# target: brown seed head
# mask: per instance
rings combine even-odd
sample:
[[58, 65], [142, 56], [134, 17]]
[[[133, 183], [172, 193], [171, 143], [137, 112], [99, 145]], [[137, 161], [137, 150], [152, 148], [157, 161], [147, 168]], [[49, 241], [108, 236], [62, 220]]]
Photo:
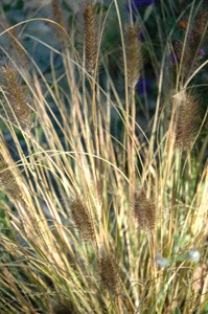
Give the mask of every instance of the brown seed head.
[[[61, 8], [60, 1], [58, 0], [52, 0], [52, 8], [54, 19], [61, 27], [65, 28], [64, 18], [63, 17], [63, 13]], [[63, 47], [64, 48], [68, 45], [66, 35], [64, 32], [59, 26], [58, 29], [57, 29], [60, 40]]]
[[92, 218], [88, 209], [86, 205], [82, 203], [82, 201], [77, 197], [70, 201], [70, 207], [72, 215], [73, 218], [81, 236], [84, 241], [94, 241], [95, 237], [95, 235], [93, 223]]
[[8, 21], [1, 15], [0, 18], [0, 25], [6, 30], [7, 30], [6, 34], [9, 40], [9, 47], [6, 48], [10, 51], [8, 51], [10, 55], [12, 54], [13, 60], [14, 58], [17, 62], [19, 66], [22, 65], [26, 66], [28, 69], [29, 65], [28, 60], [27, 60], [25, 52], [24, 54], [24, 49], [21, 44], [18, 32], [17, 31], [17, 27], [14, 25], [10, 25]]
[[1, 153], [0, 156], [0, 187], [4, 192], [10, 196], [15, 199], [20, 200], [22, 199], [22, 194], [16, 181], [15, 178], [12, 173], [2, 155]]
[[175, 146], [181, 150], [188, 150], [191, 146], [196, 135], [199, 123], [199, 104], [195, 97], [190, 93], [186, 93], [180, 97], [180, 92], [173, 97], [173, 99], [174, 129], [172, 133], [174, 137], [175, 142]]
[[71, 301], [66, 300], [65, 302], [58, 303], [54, 305], [52, 312], [52, 314], [64, 314], [62, 313], [71, 314], [77, 314], [79, 313], [75, 306], [74, 305]]
[[84, 10], [84, 24], [85, 40], [84, 38], [85, 46], [85, 52], [87, 65], [88, 71], [92, 74], [94, 73], [96, 66], [96, 62], [98, 50], [97, 41], [97, 27], [95, 17], [95, 10], [94, 6], [91, 2], [87, 2], [85, 5]]
[[[188, 26], [189, 31], [187, 36], [187, 40], [184, 53], [183, 60], [183, 66], [184, 78], [187, 79], [187, 76], [200, 64], [197, 60], [199, 51], [199, 49], [204, 47], [207, 43], [207, 35], [208, 17], [208, 13], [207, 9], [200, 8], [196, 13], [194, 18], [189, 25], [188, 21], [180, 21], [178, 26], [184, 29], [184, 33], [186, 32]], [[175, 52], [178, 60], [177, 61], [181, 59], [183, 48], [184, 50], [184, 45], [183, 41], [177, 41], [175, 47]]]
[[[8, 110], [8, 114], [12, 121], [13, 119], [14, 121], [14, 115], [23, 129], [27, 129], [31, 127], [32, 121], [32, 114], [31, 110], [28, 105], [23, 88], [20, 84], [20, 82], [17, 71], [16, 70], [13, 66], [9, 64], [5, 64], [2, 68], [4, 84], [5, 91], [7, 92], [7, 98], [11, 107], [11, 108], [7, 108]], [[11, 112], [11, 109], [12, 109], [13, 112]]]
[[116, 293], [118, 290], [118, 265], [117, 263], [114, 255], [105, 250], [104, 252], [104, 250], [100, 253], [99, 262], [99, 270], [100, 276], [103, 286], [113, 293]]
[[126, 36], [126, 54], [127, 58], [128, 76], [128, 80], [129, 86], [130, 88], [134, 88], [139, 78], [142, 65], [141, 44], [141, 43], [139, 39], [139, 30], [138, 26], [133, 26], [128, 28]]
[[136, 191], [134, 194], [134, 204], [133, 202], [134, 215], [137, 225], [144, 229], [149, 230], [153, 229], [155, 225], [156, 221], [156, 208], [155, 203], [152, 199], [148, 199], [146, 195], [145, 191]]

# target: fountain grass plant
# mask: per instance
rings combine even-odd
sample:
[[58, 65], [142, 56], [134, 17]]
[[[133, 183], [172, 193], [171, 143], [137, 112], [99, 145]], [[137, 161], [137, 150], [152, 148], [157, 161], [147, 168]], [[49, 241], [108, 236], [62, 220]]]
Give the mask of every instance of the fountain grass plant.
[[[43, 74], [34, 60], [17, 39], [13, 38], [16, 25], [6, 28], [0, 35], [12, 38], [13, 55], [2, 47], [5, 56], [1, 71], [1, 124], [12, 139], [13, 147], [8, 147], [3, 130], [0, 139], [0, 165], [1, 209], [0, 248], [0, 314], [31, 313], [65, 314], [74, 313], [116, 314], [127, 313], [189, 313], [198, 314], [207, 313], [208, 294], [207, 257], [208, 164], [206, 159], [208, 136], [206, 131], [207, 108], [202, 116], [200, 109], [200, 98], [195, 96], [196, 87], [192, 81], [208, 63], [197, 63], [197, 47], [194, 35], [198, 35], [199, 28], [192, 32], [195, 17], [204, 13], [203, 1], [192, 1], [177, 19], [167, 36], [162, 55], [158, 58], [151, 41], [141, 42], [137, 32], [145, 30], [141, 20], [135, 22], [131, 9], [129, 25], [123, 25], [119, 1], [113, 0], [107, 10], [97, 10], [96, 2], [84, 1], [83, 10], [83, 48], [81, 53], [76, 42], [76, 23], [70, 32], [65, 31], [62, 7], [52, 0], [54, 19], [43, 19], [56, 30], [60, 41], [61, 50], [48, 46], [51, 57], [51, 75], [50, 80]], [[148, 118], [148, 132], [138, 124], [136, 84], [144, 66], [143, 49], [149, 54], [155, 69], [157, 92], [154, 116]], [[124, 93], [120, 94], [108, 67], [111, 52], [102, 51], [102, 42], [107, 24], [113, 11], [116, 17], [115, 21], [120, 33], [122, 68], [120, 72]], [[172, 39], [173, 30], [186, 13], [187, 21], [180, 52], [175, 50]], [[53, 57], [55, 53], [62, 61], [64, 72], [58, 75]], [[115, 113], [122, 126], [115, 134], [111, 131]], [[174, 10], [174, 5], [161, 0], [164, 20], [167, 10]], [[200, 46], [206, 36], [207, 20], [202, 20]], [[177, 55], [178, 62], [171, 65], [171, 53]], [[104, 88], [100, 81], [99, 71], [105, 74]], [[18, 26], [31, 24], [36, 18], [18, 24]], [[63, 80], [67, 88], [62, 87]], [[191, 54], [193, 58], [190, 66]]]

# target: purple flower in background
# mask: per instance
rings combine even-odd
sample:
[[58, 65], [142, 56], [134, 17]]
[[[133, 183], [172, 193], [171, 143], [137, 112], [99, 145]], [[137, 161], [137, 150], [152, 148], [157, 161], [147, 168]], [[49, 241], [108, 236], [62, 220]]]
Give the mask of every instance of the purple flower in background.
[[[175, 64], [179, 62], [180, 62], [180, 53], [176, 54], [172, 54], [171, 57], [171, 61]], [[199, 57], [203, 57], [206, 53], [204, 49], [202, 48], [201, 47], [198, 51], [197, 56]], [[181, 49], [182, 51], [182, 46]]]
[[205, 54], [205, 50], [202, 48], [200, 48], [198, 52], [198, 56], [204, 56]]
[[[146, 6], [154, 4], [155, 0], [132, 0], [130, 4], [133, 11], [139, 10], [140, 7], [146, 5]], [[128, 7], [128, 11], [130, 11], [129, 5]]]
[[179, 61], [179, 56], [175, 54], [172, 54], [171, 57], [171, 61], [174, 63], [172, 64], [177, 64]]
[[151, 84], [149, 79], [145, 78], [146, 79], [140, 79], [137, 84], [136, 86], [138, 93], [139, 91], [140, 96], [144, 97], [146, 95], [144, 94], [149, 94], [151, 90]]
[[140, 31], [139, 35], [139, 39], [142, 43], [146, 41], [145, 35], [143, 31]]
[[139, 7], [139, 6], [144, 5], [149, 5], [153, 4], [155, 0], [132, 0], [131, 2], [135, 4], [135, 5]]
[[130, 4], [126, 4], [126, 8], [129, 13], [131, 10], [133, 16], [133, 20], [136, 21], [137, 13], [139, 11], [140, 7], [144, 7], [146, 6], [153, 5], [155, 2], [155, 0], [131, 0]]

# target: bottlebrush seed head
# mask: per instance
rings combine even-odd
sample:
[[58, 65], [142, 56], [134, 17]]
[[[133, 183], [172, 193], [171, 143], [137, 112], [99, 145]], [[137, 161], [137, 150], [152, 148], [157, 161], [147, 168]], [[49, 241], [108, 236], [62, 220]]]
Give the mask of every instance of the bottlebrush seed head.
[[136, 191], [134, 194], [134, 200], [133, 205], [135, 221], [136, 221], [137, 225], [144, 229], [149, 230], [153, 229], [155, 225], [156, 221], [156, 208], [155, 203], [151, 198], [147, 198], [145, 191]]
[[81, 236], [81, 238], [85, 241], [94, 241], [95, 237], [94, 228], [91, 215], [86, 205], [77, 197], [74, 198], [74, 199], [70, 201], [70, 207], [73, 219]]
[[126, 55], [127, 59], [128, 79], [128, 83], [130, 88], [134, 88], [137, 83], [140, 76], [140, 72], [142, 65], [141, 44], [140, 40], [139, 39], [139, 30], [138, 26], [133, 26], [128, 28], [126, 35]]

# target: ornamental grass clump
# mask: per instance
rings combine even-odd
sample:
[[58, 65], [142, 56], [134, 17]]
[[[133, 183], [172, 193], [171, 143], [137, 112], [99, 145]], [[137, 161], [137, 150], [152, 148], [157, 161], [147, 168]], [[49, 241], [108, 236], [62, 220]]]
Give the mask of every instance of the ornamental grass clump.
[[[189, 37], [189, 30], [180, 32], [178, 25], [184, 15], [191, 22], [199, 8], [205, 8], [205, 2], [195, 0], [181, 12], [173, 1], [79, 1], [44, 1], [44, 6], [35, 11], [30, 6], [38, 6], [38, 2], [22, 0], [16, 10], [23, 5], [25, 10], [20, 10], [25, 19], [17, 22], [10, 28], [0, 32], [0, 47], [3, 57], [0, 74], [0, 290], [0, 314], [32, 313], [37, 314], [77, 313], [82, 314], [151, 314], [184, 313], [207, 314], [207, 279], [205, 275], [207, 260], [206, 245], [207, 233], [208, 175], [207, 152], [208, 139], [207, 128], [206, 65], [206, 47], [203, 61], [187, 71], [185, 52]], [[19, 47], [30, 62], [28, 67], [19, 63], [20, 55], [9, 53], [10, 44], [1, 39], [12, 30], [18, 34]], [[181, 54], [174, 69], [171, 62], [172, 47], [176, 40], [181, 41]], [[150, 83], [144, 95], [136, 86], [139, 78], [139, 83], [148, 79]], [[80, 54], [77, 35], [83, 25], [82, 40], [83, 54]], [[9, 18], [16, 15], [8, 14], [12, 6], [5, 5], [3, 0], [1, 8]], [[83, 23], [79, 22], [77, 16], [81, 10]], [[205, 30], [199, 39], [204, 45]], [[51, 20], [47, 8], [54, 14]], [[146, 41], [141, 43], [141, 31]]]

